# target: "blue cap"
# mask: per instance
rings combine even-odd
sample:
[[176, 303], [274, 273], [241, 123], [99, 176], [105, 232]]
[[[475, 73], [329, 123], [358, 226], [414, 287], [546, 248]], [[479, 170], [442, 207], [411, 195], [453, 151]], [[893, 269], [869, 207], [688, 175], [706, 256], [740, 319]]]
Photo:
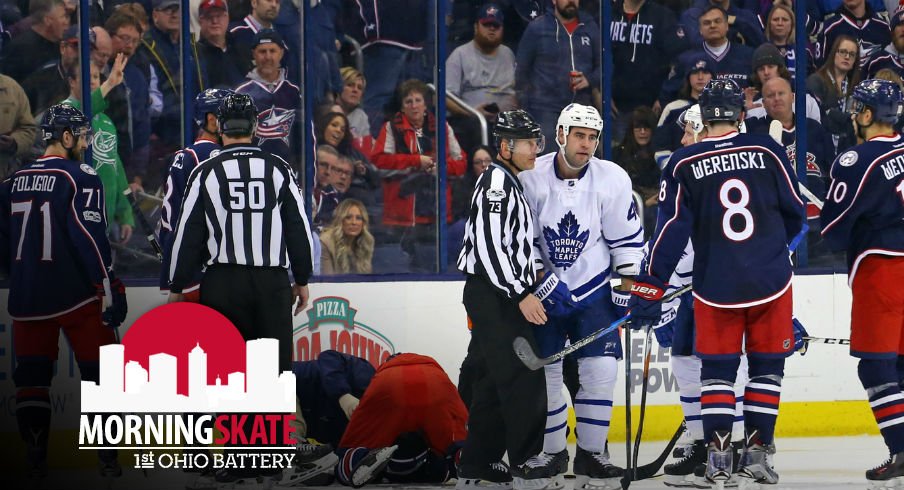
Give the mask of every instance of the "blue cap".
[[499, 26], [502, 26], [504, 22], [504, 16], [501, 8], [496, 3], [487, 3], [482, 6], [478, 12], [477, 20], [482, 24], [495, 24]]

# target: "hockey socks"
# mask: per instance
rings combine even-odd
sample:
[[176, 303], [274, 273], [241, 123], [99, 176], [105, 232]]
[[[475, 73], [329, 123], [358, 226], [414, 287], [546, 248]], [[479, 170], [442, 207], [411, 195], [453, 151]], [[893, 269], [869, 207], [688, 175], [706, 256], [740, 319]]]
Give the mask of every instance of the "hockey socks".
[[47, 456], [50, 423], [51, 419], [51, 406], [48, 388], [39, 387], [19, 388], [16, 393], [16, 415], [19, 431], [27, 449], [27, 460], [30, 465], [35, 466], [45, 463]]
[[749, 373], [750, 379], [746, 386], [744, 404], [745, 425], [747, 434], [751, 434], [755, 430], [759, 430], [759, 439], [764, 446], [773, 442], [775, 424], [778, 412], [785, 359], [768, 359], [750, 358], [749, 363]]
[[567, 408], [565, 398], [562, 393], [563, 383], [562, 366], [562, 361], [544, 366], [544, 373], [546, 378], [547, 400], [547, 414], [543, 445], [543, 451], [550, 454], [554, 454], [564, 450], [566, 446]]
[[858, 366], [858, 375], [867, 393], [869, 402], [880, 431], [892, 455], [904, 451], [904, 397], [901, 392], [896, 364], [896, 360], [861, 359]]
[[679, 388], [680, 402], [688, 433], [694, 441], [699, 441], [704, 439], [700, 402], [701, 389], [700, 384], [701, 360], [694, 356], [679, 356], [673, 355], [671, 359], [672, 368]]
[[617, 359], [609, 356], [579, 358], [579, 377], [581, 385], [574, 402], [577, 423], [576, 430], [579, 443], [582, 448], [593, 453], [600, 453], [604, 451], [607, 439], [612, 410], [612, 401], [617, 375]]
[[734, 384], [740, 362], [740, 359], [718, 360], [703, 359], [701, 373], [701, 412], [704, 435], [704, 440], [711, 441], [716, 431], [730, 433], [735, 419], [736, 403]]

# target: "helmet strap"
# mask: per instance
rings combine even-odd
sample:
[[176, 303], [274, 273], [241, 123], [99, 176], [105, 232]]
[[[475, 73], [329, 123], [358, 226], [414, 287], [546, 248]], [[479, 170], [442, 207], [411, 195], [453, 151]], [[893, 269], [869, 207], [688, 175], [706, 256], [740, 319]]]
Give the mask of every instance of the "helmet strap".
[[[568, 169], [575, 171], [580, 171], [590, 163], [590, 159], [582, 165], [572, 165], [567, 156], [566, 157], [565, 143], [559, 140], [558, 129], [557, 127], [556, 136], [556, 142], [560, 149], [559, 154]], [[567, 137], [570, 131], [570, 128], [566, 129], [562, 126], [563, 134], [563, 138], [567, 143]], [[591, 155], [595, 154], [599, 141], [597, 141], [597, 144], [591, 153]]]

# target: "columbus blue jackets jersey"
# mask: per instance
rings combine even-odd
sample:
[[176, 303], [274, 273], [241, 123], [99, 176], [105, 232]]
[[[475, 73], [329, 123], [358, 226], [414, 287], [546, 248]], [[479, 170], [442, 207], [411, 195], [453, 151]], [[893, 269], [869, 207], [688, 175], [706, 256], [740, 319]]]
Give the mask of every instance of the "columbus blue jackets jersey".
[[[190, 174], [198, 164], [217, 154], [221, 146], [215, 142], [204, 139], [198, 139], [191, 145], [176, 153], [168, 171], [168, 175], [165, 185], [165, 192], [161, 211], [160, 224], [160, 240], [163, 251], [163, 260], [160, 277], [160, 289], [169, 293], [169, 273], [172, 247], [175, 236], [175, 227], [178, 222], [186, 185]], [[195, 290], [199, 286], [201, 275], [199, 270], [194, 284], [183, 291], [188, 292]]]
[[558, 151], [539, 157], [533, 170], [522, 172], [518, 176], [524, 187], [524, 193], [534, 217], [534, 246], [546, 269], [554, 271], [579, 300], [587, 297], [609, 282], [612, 266], [634, 265], [637, 271], [644, 255], [644, 242], [642, 229], [633, 197], [630, 178], [625, 171], [613, 162], [592, 158], [578, 179], [564, 179], [557, 175], [556, 159]]
[[106, 236], [106, 221], [104, 195], [101, 181], [91, 166], [59, 157], [47, 156], [18, 171], [0, 186], [0, 262], [10, 274], [9, 313], [16, 320], [35, 320], [55, 317], [97, 300], [97, 288], [108, 276], [111, 266], [110, 246]]
[[804, 216], [803, 203], [797, 193], [797, 180], [783, 149], [768, 136], [732, 132], [723, 136], [706, 138], [701, 142], [678, 150], [672, 154], [662, 176], [657, 224], [649, 255], [649, 273], [664, 281], [671, 277], [691, 237], [694, 247], [693, 280], [694, 297], [714, 307], [737, 308], [765, 303], [782, 294], [790, 285], [792, 273], [788, 245], [802, 228]]
[[275, 154], [291, 164], [297, 161], [293, 148], [298, 148], [298, 138], [294, 128], [300, 103], [299, 87], [282, 77], [275, 83], [267, 83], [261, 79], [251, 78], [236, 88], [235, 92], [246, 94], [251, 96], [258, 110], [258, 124], [255, 135], [255, 145], [259, 147], [266, 152]]
[[830, 247], [837, 250], [846, 249], [849, 272], [849, 284], [852, 284], [860, 261], [869, 254], [904, 256], [904, 139], [899, 134], [891, 137], [876, 137], [840, 155], [833, 163], [830, 174], [831, 182], [825, 204], [821, 214], [822, 234]]

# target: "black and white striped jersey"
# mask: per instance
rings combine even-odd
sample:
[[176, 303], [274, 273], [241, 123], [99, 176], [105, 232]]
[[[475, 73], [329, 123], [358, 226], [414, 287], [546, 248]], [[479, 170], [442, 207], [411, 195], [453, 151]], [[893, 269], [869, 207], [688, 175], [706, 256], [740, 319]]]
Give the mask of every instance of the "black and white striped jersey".
[[246, 144], [225, 146], [222, 151], [197, 166], [189, 177], [176, 230], [169, 273], [171, 291], [178, 293], [191, 282], [198, 265], [232, 264], [265, 267], [291, 268], [296, 284], [306, 284], [313, 270], [313, 247], [311, 231], [305, 214], [304, 201], [291, 167], [281, 158]]
[[501, 164], [494, 163], [481, 175], [475, 186], [461, 251], [457, 263], [458, 269], [465, 273], [482, 276], [509, 298], [520, 300], [530, 293], [536, 277], [536, 268], [538, 260], [533, 247], [533, 220], [529, 206], [523, 194], [523, 188], [517, 177]]

